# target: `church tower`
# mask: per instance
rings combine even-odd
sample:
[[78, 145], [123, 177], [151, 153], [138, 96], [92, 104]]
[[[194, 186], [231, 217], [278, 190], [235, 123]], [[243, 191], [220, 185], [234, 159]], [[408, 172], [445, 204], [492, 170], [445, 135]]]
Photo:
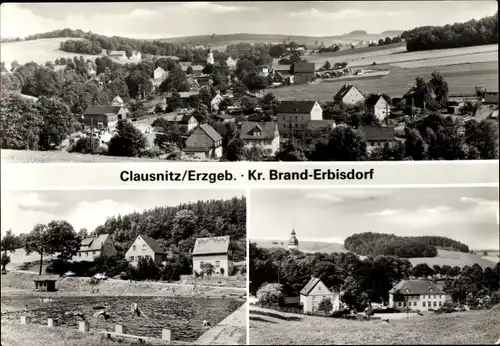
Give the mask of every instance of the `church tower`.
[[288, 247], [289, 250], [294, 249], [298, 249], [299, 243], [298, 239], [296, 238], [296, 234], [294, 229], [292, 229], [291, 236], [289, 240]]
[[207, 64], [212, 65], [214, 65], [214, 60], [213, 53], [209, 45], [208, 49]]

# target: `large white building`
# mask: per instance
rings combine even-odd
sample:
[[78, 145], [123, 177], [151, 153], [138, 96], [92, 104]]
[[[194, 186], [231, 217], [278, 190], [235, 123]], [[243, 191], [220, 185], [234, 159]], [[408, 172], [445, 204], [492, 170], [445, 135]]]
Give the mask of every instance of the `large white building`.
[[423, 311], [431, 309], [439, 309], [450, 297], [444, 291], [431, 281], [424, 279], [418, 279], [416, 280], [403, 280], [400, 282], [389, 291], [389, 307], [405, 311], [408, 310], [419, 310]]
[[94, 261], [94, 259], [100, 256], [106, 256], [110, 257], [116, 255], [117, 252], [110, 234], [102, 234], [98, 236], [86, 238], [82, 240], [80, 248], [77, 253], [71, 260], [78, 262], [83, 261]]
[[233, 268], [232, 253], [230, 245], [230, 236], [222, 236], [220, 237], [209, 237], [196, 239], [192, 255], [193, 261], [193, 275], [202, 273], [206, 264], [211, 263], [214, 270], [213, 274], [226, 277], [232, 274]]
[[281, 136], [290, 136], [292, 135], [299, 136], [305, 132], [311, 120], [323, 120], [323, 110], [317, 101], [290, 101], [286, 100], [279, 103], [277, 110], [278, 129]]

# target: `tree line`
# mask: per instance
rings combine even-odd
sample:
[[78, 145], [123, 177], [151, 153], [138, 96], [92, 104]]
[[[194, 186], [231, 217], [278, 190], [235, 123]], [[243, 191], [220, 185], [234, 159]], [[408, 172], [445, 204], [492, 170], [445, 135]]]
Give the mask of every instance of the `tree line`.
[[498, 11], [495, 15], [482, 18], [478, 20], [473, 19], [463, 23], [455, 23], [451, 25], [439, 26], [430, 26], [418, 27], [402, 33], [401, 37], [406, 40], [407, 51], [420, 51], [436, 49], [456, 48], [489, 44], [498, 44]]
[[449, 238], [437, 236], [402, 237], [391, 234], [384, 234], [380, 233], [364, 232], [347, 237], [344, 242], [344, 248], [359, 255], [368, 256], [386, 255], [406, 258], [429, 257], [433, 257], [437, 256], [437, 248], [447, 249], [448, 250], [469, 253], [469, 249], [467, 245]]

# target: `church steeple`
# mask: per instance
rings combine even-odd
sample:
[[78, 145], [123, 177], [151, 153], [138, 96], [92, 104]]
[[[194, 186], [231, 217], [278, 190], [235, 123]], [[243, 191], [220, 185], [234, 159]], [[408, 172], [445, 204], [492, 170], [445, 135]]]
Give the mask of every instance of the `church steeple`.
[[292, 230], [288, 245], [288, 249], [298, 249], [299, 243], [298, 239], [296, 237], [296, 233], [293, 227]]
[[214, 58], [213, 53], [211, 49], [211, 48], [210, 44], [208, 47], [207, 56], [207, 64], [214, 65]]

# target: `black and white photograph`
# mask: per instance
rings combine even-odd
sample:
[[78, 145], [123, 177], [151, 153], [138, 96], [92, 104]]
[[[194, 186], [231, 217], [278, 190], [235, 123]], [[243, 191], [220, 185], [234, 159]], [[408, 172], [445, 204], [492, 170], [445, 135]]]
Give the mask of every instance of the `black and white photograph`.
[[39, 163], [67, 162], [206, 161], [353, 161], [498, 159], [498, 1], [247, 1], [243, 2], [98, 3], [3, 3], [1, 9], [1, 80], [2, 162]]
[[500, 340], [500, 318], [499, 259], [500, 237], [498, 220], [499, 200], [498, 187], [436, 187], [426, 188], [253, 189], [249, 196], [249, 213], [248, 234], [250, 243], [249, 258], [249, 330], [250, 344], [260, 345], [405, 344], [498, 344]]
[[151, 345], [244, 345], [247, 341], [247, 280], [246, 194], [244, 190], [206, 190], [194, 190], [2, 191], [1, 248], [1, 344], [5, 346], [114, 345], [135, 345], [139, 343]]

